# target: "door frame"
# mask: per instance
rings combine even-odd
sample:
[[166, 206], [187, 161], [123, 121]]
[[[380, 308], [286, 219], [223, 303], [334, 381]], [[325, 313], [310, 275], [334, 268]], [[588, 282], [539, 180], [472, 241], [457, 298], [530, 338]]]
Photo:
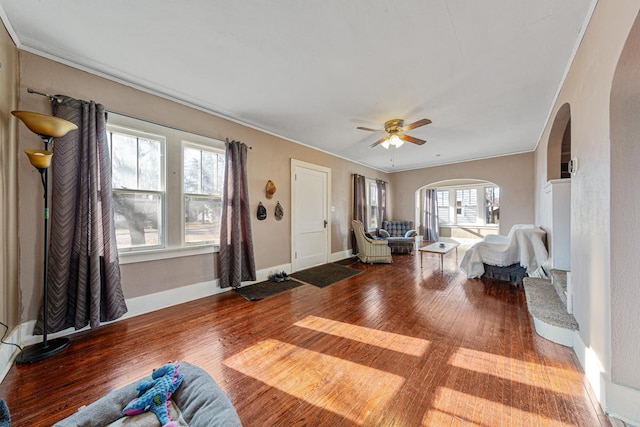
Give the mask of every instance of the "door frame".
[[290, 177], [291, 187], [291, 263], [292, 271], [295, 272], [295, 253], [297, 245], [296, 236], [297, 212], [295, 212], [296, 201], [295, 198], [297, 182], [295, 173], [298, 167], [308, 169], [326, 174], [326, 186], [327, 190], [325, 208], [326, 209], [325, 216], [327, 223], [327, 246], [325, 262], [329, 262], [331, 255], [331, 217], [330, 213], [331, 199], [331, 169], [326, 167], [291, 158], [291, 175]]

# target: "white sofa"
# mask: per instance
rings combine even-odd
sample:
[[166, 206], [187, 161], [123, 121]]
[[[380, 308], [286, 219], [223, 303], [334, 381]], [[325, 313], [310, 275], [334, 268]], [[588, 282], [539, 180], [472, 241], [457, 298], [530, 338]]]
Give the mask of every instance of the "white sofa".
[[517, 263], [526, 269], [527, 273], [531, 276], [549, 256], [545, 243], [546, 233], [541, 228], [531, 224], [515, 224], [507, 236], [501, 235], [488, 235], [482, 241], [475, 244], [466, 252], [460, 266], [461, 270], [466, 273], [468, 278], [480, 278], [485, 272], [484, 264], [502, 267], [510, 266]]

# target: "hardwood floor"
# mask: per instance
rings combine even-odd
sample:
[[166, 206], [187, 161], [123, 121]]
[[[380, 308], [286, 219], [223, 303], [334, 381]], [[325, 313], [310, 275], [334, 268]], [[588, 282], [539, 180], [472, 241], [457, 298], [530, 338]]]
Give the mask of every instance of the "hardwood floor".
[[445, 259], [445, 270], [440, 273], [438, 256], [425, 256], [422, 270], [419, 256], [397, 255], [392, 265], [351, 265], [364, 273], [325, 288], [304, 285], [258, 302], [249, 302], [232, 291], [115, 323], [72, 336], [70, 348], [58, 356], [30, 365], [14, 365], [0, 386], [0, 394], [9, 404], [14, 427], [50, 425], [116, 388], [137, 380], [170, 360], [183, 360], [204, 368], [229, 395], [245, 426], [446, 426], [454, 425], [503, 426], [609, 426], [609, 422], [594, 399], [571, 349], [544, 340], [533, 332], [523, 290], [498, 281], [467, 280], [451, 259]]

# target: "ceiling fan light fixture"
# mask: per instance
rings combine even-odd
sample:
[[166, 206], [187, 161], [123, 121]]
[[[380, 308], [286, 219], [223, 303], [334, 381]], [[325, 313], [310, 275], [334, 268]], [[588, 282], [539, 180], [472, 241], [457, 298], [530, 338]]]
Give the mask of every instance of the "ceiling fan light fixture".
[[381, 144], [383, 148], [388, 149], [390, 145], [390, 138], [385, 139]]
[[397, 134], [393, 134], [389, 139], [389, 143], [397, 148], [401, 147], [404, 143], [404, 142]]

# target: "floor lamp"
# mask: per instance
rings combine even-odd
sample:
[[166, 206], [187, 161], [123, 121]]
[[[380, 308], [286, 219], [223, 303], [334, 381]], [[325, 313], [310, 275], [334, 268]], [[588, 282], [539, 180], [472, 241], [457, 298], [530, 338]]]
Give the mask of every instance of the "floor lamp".
[[77, 129], [76, 125], [66, 120], [51, 116], [33, 112], [23, 111], [12, 111], [12, 114], [22, 121], [28, 129], [40, 136], [45, 145], [43, 150], [25, 150], [30, 162], [41, 173], [41, 179], [44, 190], [44, 262], [43, 285], [43, 341], [23, 349], [16, 359], [18, 364], [40, 361], [59, 353], [69, 346], [69, 338], [59, 338], [51, 340], [47, 340], [48, 300], [48, 268], [49, 246], [48, 242], [49, 234], [49, 169], [53, 152], [53, 140], [63, 136], [73, 130]]

